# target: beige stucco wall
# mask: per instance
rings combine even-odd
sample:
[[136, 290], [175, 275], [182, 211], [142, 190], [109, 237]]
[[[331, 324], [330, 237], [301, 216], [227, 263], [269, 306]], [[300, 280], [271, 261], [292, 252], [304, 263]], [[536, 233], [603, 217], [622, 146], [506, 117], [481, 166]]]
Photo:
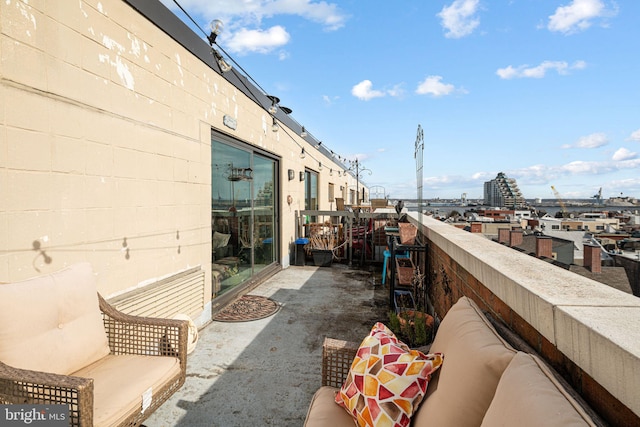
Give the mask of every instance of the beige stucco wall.
[[[78, 261], [91, 261], [97, 274], [99, 290], [106, 296], [200, 265], [206, 273], [206, 295], [210, 295], [211, 226], [210, 222], [211, 172], [211, 128], [215, 128], [281, 157], [282, 263], [288, 265], [288, 243], [294, 239], [293, 212], [303, 208], [304, 186], [298, 179], [287, 181], [287, 169], [294, 169], [297, 173], [307, 167], [317, 170], [318, 162], [310, 157], [299, 159], [300, 149], [285, 132], [272, 132], [269, 114], [121, 0], [44, 1], [0, 1], [0, 282], [14, 281], [56, 270]], [[344, 177], [328, 177], [329, 159], [322, 159], [324, 167], [319, 180], [321, 209], [329, 209], [327, 188], [331, 178], [337, 188], [354, 184]], [[238, 124], [235, 131], [223, 126], [223, 115], [234, 117]], [[306, 150], [319, 159], [319, 153], [307, 144]], [[291, 195], [294, 201], [289, 207], [286, 195]]]

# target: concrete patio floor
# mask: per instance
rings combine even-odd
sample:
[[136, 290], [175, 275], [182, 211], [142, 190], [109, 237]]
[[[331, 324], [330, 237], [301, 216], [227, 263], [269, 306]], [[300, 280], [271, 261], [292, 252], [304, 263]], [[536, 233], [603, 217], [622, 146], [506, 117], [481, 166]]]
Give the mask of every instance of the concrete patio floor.
[[144, 423], [148, 427], [181, 426], [231, 427], [236, 426], [302, 426], [310, 400], [321, 383], [321, 347], [325, 336], [360, 342], [376, 321], [386, 321], [388, 309], [388, 289], [381, 286], [379, 269], [352, 269], [340, 264], [329, 267], [292, 266], [280, 272], [253, 290], [249, 294], [269, 297], [278, 302], [282, 308], [274, 315], [260, 320], [238, 323], [213, 322], [199, 331], [199, 340], [195, 349], [188, 357], [186, 384]]

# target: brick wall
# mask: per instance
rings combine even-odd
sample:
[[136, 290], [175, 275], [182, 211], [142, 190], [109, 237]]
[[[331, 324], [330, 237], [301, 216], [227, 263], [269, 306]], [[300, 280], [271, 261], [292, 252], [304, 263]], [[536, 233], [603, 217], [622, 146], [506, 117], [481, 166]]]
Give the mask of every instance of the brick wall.
[[[428, 261], [428, 295], [440, 320], [461, 296], [468, 296], [476, 302], [481, 309], [503, 324], [521, 338], [550, 364], [585, 400], [604, 420], [612, 425], [640, 425], [640, 418], [602, 385], [583, 370], [540, 332], [459, 263], [452, 254], [457, 254], [450, 248], [444, 249], [432, 240], [428, 239], [429, 245], [427, 253]], [[443, 236], [437, 236], [439, 241]], [[524, 258], [531, 258], [520, 254]]]

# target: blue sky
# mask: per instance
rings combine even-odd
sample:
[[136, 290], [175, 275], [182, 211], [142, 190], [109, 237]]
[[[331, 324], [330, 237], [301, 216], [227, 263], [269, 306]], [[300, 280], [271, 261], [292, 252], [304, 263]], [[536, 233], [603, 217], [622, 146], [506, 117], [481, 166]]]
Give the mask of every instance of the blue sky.
[[[341, 0], [337, 1], [291, 0], [177, 0], [202, 29], [213, 19], [221, 19], [226, 26], [216, 42], [268, 93], [280, 97], [280, 104], [293, 109], [292, 117], [328, 147], [346, 159], [357, 159], [373, 173], [362, 176], [367, 184], [382, 186], [390, 198], [417, 198], [414, 149], [419, 124], [424, 131], [424, 198], [483, 197], [483, 183], [502, 172], [515, 179], [526, 198], [553, 198], [552, 184], [564, 198], [590, 198], [601, 188], [604, 198], [622, 195], [640, 198], [640, 0], [455, 0], [437, 1]], [[193, 28], [172, 0], [162, 1]]]

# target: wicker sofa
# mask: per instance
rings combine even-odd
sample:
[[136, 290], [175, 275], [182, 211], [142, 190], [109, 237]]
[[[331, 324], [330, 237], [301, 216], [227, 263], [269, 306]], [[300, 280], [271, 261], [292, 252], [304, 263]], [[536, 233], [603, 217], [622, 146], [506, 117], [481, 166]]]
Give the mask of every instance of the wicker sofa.
[[[439, 370], [434, 373], [429, 383], [424, 397], [411, 418], [411, 427], [435, 426], [543, 426], [592, 426], [603, 424], [584, 404], [537, 356], [527, 352], [518, 351], [504, 339], [472, 300], [462, 297], [443, 318], [429, 352], [442, 352], [445, 358]], [[344, 409], [335, 403], [335, 396], [347, 376], [359, 344], [326, 338], [323, 346], [322, 385], [315, 394], [309, 407], [305, 423], [305, 427], [346, 427], [355, 425], [355, 419]]]
[[84, 262], [52, 274], [16, 283], [0, 284], [0, 404], [63, 404], [69, 407], [69, 426], [137, 426], [184, 384], [186, 376], [186, 363], [188, 332], [188, 321], [137, 317], [124, 314], [114, 309], [97, 293], [94, 275], [90, 265]]

